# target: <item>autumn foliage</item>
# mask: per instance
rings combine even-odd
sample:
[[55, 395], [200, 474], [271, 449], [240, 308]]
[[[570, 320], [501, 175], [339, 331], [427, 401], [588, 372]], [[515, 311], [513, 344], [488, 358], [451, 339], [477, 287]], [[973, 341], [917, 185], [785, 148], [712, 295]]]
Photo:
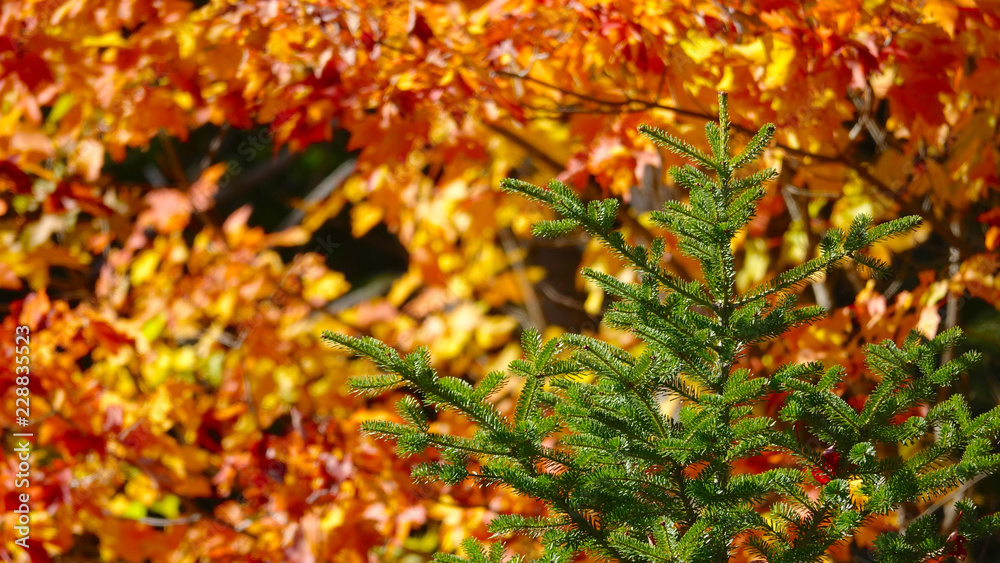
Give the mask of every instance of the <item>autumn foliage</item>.
[[[4, 0], [0, 5], [0, 290], [3, 302], [0, 392], [5, 454], [0, 473], [4, 509], [0, 557], [12, 560], [239, 561], [386, 561], [455, 551], [465, 536], [486, 537], [486, 522], [499, 513], [536, 514], [542, 508], [505, 490], [413, 486], [408, 469], [420, 459], [397, 459], [390, 445], [359, 436], [361, 421], [396, 417], [387, 401], [351, 396], [345, 382], [374, 366], [330, 352], [318, 340], [322, 330], [375, 336], [406, 352], [427, 345], [441, 373], [476, 380], [521, 354], [517, 336], [529, 326], [551, 336], [569, 328], [632, 347], [629, 336], [598, 325], [608, 301], [600, 288], [575, 275], [581, 265], [630, 281], [622, 261], [578, 236], [542, 243], [530, 237], [531, 222], [548, 217], [542, 209], [498, 190], [508, 175], [539, 184], [557, 176], [586, 198], [620, 197], [618, 221], [630, 238], [643, 243], [660, 234], [647, 213], [682, 195], [664, 173], [680, 159], [659, 151], [635, 132], [645, 122], [694, 143], [723, 89], [740, 112], [736, 137], [773, 121], [781, 132], [764, 158], [780, 175], [740, 239], [737, 285], [742, 290], [816, 255], [821, 234], [865, 211], [879, 222], [911, 213], [923, 217], [922, 230], [874, 249], [875, 256], [891, 261], [896, 278], [877, 282], [845, 268], [803, 289], [801, 300], [830, 308], [830, 318], [755, 350], [742, 360], [753, 372], [768, 373], [783, 362], [830, 361], [847, 367], [847, 383], [837, 390], [860, 409], [875, 383], [862, 371], [862, 345], [960, 325], [986, 357], [979, 369], [956, 385], [980, 412], [997, 403], [1000, 212], [1000, 6], [990, 0], [864, 1], [565, 1], [346, 2], [299, 0]], [[19, 324], [32, 331], [33, 523], [30, 555], [13, 544], [12, 526], [13, 334]], [[949, 503], [966, 494], [997, 510], [996, 483], [985, 479], [941, 504], [919, 504], [870, 524], [872, 530], [897, 529], [929, 508], [944, 511], [943, 527], [955, 522]], [[668, 241], [668, 269], [682, 277], [698, 272]], [[860, 534], [840, 555], [864, 554], [872, 534]], [[762, 471], [786, 461], [766, 454], [745, 470]], [[433, 423], [461, 433], [460, 421], [443, 412]], [[515, 380], [500, 395], [509, 409], [520, 386]]]

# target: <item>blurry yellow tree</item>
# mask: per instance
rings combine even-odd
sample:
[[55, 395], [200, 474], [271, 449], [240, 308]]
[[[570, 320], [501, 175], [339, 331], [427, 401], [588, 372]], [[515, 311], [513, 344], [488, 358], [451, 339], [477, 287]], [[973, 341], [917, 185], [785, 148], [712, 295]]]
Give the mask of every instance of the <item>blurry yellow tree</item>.
[[[385, 404], [350, 397], [344, 383], [372, 367], [328, 353], [317, 342], [321, 330], [372, 334], [405, 350], [426, 343], [444, 372], [474, 379], [519, 354], [514, 336], [522, 325], [549, 329], [598, 320], [604, 295], [575, 278], [562, 279], [527, 231], [541, 211], [498, 192], [499, 179], [511, 175], [542, 182], [556, 175], [589, 196], [621, 196], [621, 222], [633, 237], [649, 239], [644, 213], [677, 196], [663, 173], [675, 161], [635, 135], [638, 123], [650, 123], [683, 138], [697, 138], [719, 90], [729, 91], [743, 118], [742, 132], [772, 120], [783, 134], [767, 159], [782, 175], [741, 243], [745, 252], [740, 281], [745, 287], [813, 254], [820, 234], [864, 211], [880, 220], [912, 212], [925, 217], [925, 230], [893, 246], [899, 282], [879, 287], [846, 271], [814, 285], [803, 297], [836, 309], [828, 322], [794, 334], [746, 362], [761, 371], [787, 358], [853, 357], [859, 344], [956, 323], [970, 299], [998, 308], [1000, 113], [1000, 5], [988, 0], [868, 1], [455, 1], [209, 0], [5, 0], [0, 7], [0, 288], [4, 302], [0, 424], [13, 433], [13, 334], [18, 324], [31, 327], [34, 453], [32, 558], [99, 556], [107, 560], [363, 561], [378, 547], [385, 558], [455, 548], [465, 534], [483, 535], [490, 514], [539, 508], [498, 491], [492, 499], [464, 487], [435, 491], [410, 485], [407, 461], [356, 434], [361, 419], [393, 416]], [[224, 214], [217, 204], [221, 186], [240, 176], [240, 165], [207, 155], [195, 169], [180, 166], [172, 147], [200, 128], [249, 130], [263, 125], [272, 147], [300, 151], [344, 131], [356, 156], [352, 174], [337, 188], [298, 202], [302, 219], [271, 233], [251, 222], [249, 206]], [[355, 238], [383, 223], [407, 252], [408, 269], [380, 292], [364, 293], [327, 265], [328, 249], [315, 233], [343, 212]], [[144, 185], [109, 174], [110, 163], [155, 145], [169, 186]], [[562, 241], [583, 265], [625, 277], [621, 262], [582, 240]], [[0, 471], [8, 531], [15, 463], [6, 455]], [[862, 402], [867, 386], [858, 368], [847, 392]], [[0, 555], [27, 557], [6, 533]], [[692, 270], [684, 256], [669, 262], [682, 275]], [[875, 525], [904, 525], [904, 514]], [[604, 338], [623, 338], [589, 325]]]

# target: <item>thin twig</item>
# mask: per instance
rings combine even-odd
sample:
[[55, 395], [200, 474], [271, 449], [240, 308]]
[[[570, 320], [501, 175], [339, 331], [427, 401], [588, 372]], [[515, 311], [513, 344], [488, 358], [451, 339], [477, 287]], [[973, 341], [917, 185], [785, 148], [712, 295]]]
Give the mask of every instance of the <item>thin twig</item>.
[[[986, 474], [981, 474], [966, 482], [962, 486], [943, 497], [939, 499], [934, 503], [925, 509], [911, 521], [915, 520], [921, 516], [932, 513], [946, 504], [952, 501], [955, 497], [964, 493], [978, 482], [986, 477]], [[900, 526], [900, 533], [905, 532], [906, 524]]]
[[[182, 164], [179, 159], [173, 140], [165, 131], [161, 129], [158, 135], [166, 155], [171, 174], [177, 184], [177, 186], [187, 192], [190, 190], [191, 185]], [[223, 244], [228, 250], [232, 251], [233, 249], [228, 240], [222, 233], [221, 228], [216, 223], [200, 206], [192, 205], [193, 210], [203, 225], [211, 229], [221, 240]]]
[[305, 216], [304, 209], [321, 201], [346, 181], [356, 169], [357, 159], [352, 157], [342, 163], [331, 173], [314, 187], [302, 202], [301, 206], [291, 211], [279, 225], [275, 231], [281, 231], [287, 228], [301, 223]]
[[[844, 154], [831, 155], [815, 153], [792, 147], [780, 142], [774, 145], [788, 154], [802, 158], [806, 158], [819, 162], [841, 164], [854, 171], [866, 182], [891, 199], [898, 205], [903, 213], [919, 215], [950, 245], [966, 252], [966, 245], [948, 229], [944, 223], [928, 210], [923, 210], [904, 198], [884, 182], [873, 176], [866, 166]], [[609, 100], [573, 91], [527, 75], [523, 76], [507, 71], [496, 71], [498, 75], [521, 79], [600, 106], [622, 109], [637, 106], [641, 109], [659, 109], [669, 111], [677, 115], [689, 117], [705, 121], [715, 120], [715, 115], [685, 109], [650, 100], [646, 100], [627, 96], [620, 100]], [[752, 136], [756, 132], [740, 124], [733, 124], [733, 129]]]
[[163, 527], [192, 524], [202, 519], [202, 515], [197, 513], [182, 517], [173, 519], [158, 517], [125, 518], [106, 509], [102, 509], [102, 513], [106, 516], [115, 517], [131, 520], [154, 527]]
[[532, 325], [541, 332], [546, 326], [545, 317], [533, 285], [527, 275], [525, 265], [521, 256], [517, 256], [517, 244], [512, 235], [507, 230], [500, 230], [499, 237], [501, 244], [514, 272], [524, 298], [525, 307]]
[[714, 116], [709, 115], [652, 101], [639, 99], [626, 96], [623, 100], [608, 100], [566, 89], [533, 77], [529, 75], [524, 76], [506, 71], [493, 71], [502, 76], [521, 79], [559, 92], [586, 101], [605, 106], [621, 106], [640, 105], [647, 109], [655, 108], [670, 111], [678, 115], [707, 120], [713, 120]]
[[230, 127], [228, 123], [223, 123], [218, 132], [209, 143], [208, 151], [204, 155], [200, 164], [200, 168], [202, 172], [210, 166], [216, 155], [217, 155], [228, 132]]

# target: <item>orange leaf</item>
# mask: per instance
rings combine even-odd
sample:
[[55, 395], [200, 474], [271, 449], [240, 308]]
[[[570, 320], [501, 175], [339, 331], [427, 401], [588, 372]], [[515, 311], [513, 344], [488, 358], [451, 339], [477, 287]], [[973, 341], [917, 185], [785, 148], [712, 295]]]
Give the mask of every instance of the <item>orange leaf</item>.
[[92, 182], [98, 179], [104, 162], [104, 148], [98, 141], [91, 139], [85, 139], [78, 144], [74, 153], [72, 160], [73, 164], [88, 182]]
[[27, 325], [31, 331], [36, 331], [41, 326], [44, 319], [51, 309], [51, 303], [44, 288], [43, 290], [29, 295], [25, 298], [20, 317], [21, 324]]
[[187, 226], [190, 219], [191, 207], [188, 197], [180, 191], [170, 188], [154, 189], [146, 195], [145, 200], [149, 208], [140, 215], [137, 221], [138, 226], [151, 226], [162, 233], [174, 232]]
[[1000, 246], [1000, 226], [993, 226], [989, 228], [986, 234], [986, 248], [991, 251], [997, 249], [998, 246]]
[[190, 186], [190, 200], [194, 209], [198, 211], [205, 211], [213, 206], [213, 199], [218, 191], [218, 182], [228, 168], [226, 162], [220, 162], [205, 169], [199, 178]]

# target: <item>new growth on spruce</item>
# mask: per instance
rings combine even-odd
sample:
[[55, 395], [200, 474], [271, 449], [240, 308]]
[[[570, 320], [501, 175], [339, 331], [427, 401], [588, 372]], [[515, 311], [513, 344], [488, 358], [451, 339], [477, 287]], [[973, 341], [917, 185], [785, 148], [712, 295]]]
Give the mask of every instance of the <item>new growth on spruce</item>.
[[[675, 182], [689, 191], [689, 202], [669, 201], [651, 219], [677, 236], [680, 250], [700, 263], [703, 279], [688, 282], [661, 266], [666, 241], [658, 237], [648, 247], [630, 244], [615, 228], [619, 202], [613, 199], [584, 203], [571, 188], [553, 180], [546, 189], [508, 178], [502, 187], [546, 205], [562, 217], [534, 225], [536, 236], [558, 237], [581, 227], [637, 270], [640, 282], [632, 283], [589, 269], [583, 274], [617, 299], [603, 318], [608, 325], [633, 332], [645, 345], [639, 355], [585, 335], [569, 334], [544, 342], [535, 329], [522, 332], [523, 358], [471, 385], [459, 378], [438, 376], [425, 347], [403, 356], [381, 341], [326, 332], [322, 338], [370, 360], [386, 373], [353, 379], [353, 389], [370, 397], [405, 388], [396, 408], [406, 424], [378, 420], [364, 423], [364, 432], [396, 440], [401, 456], [438, 449], [441, 461], [416, 466], [414, 478], [455, 483], [470, 479], [483, 486], [501, 485], [544, 502], [550, 510], [545, 518], [499, 515], [487, 527], [497, 537], [513, 532], [540, 536], [544, 550], [539, 561], [569, 561], [581, 551], [602, 560], [628, 562], [721, 563], [742, 548], [766, 563], [819, 562], [835, 543], [845, 541], [873, 516], [893, 512], [901, 503], [932, 498], [1000, 466], [993, 444], [1000, 428], [1000, 407], [975, 418], [961, 394], [937, 403], [937, 394], [979, 358], [970, 352], [940, 366], [940, 355], [961, 337], [957, 327], [928, 340], [913, 332], [900, 347], [889, 340], [867, 347], [867, 367], [881, 378], [859, 413], [835, 392], [846, 371], [817, 362], [782, 366], [769, 376], [734, 367], [748, 348], [823, 316], [822, 307], [796, 307], [796, 291], [813, 277], [848, 259], [883, 276], [887, 265], [861, 252], [868, 246], [917, 227], [917, 217], [905, 217], [873, 226], [872, 217], [860, 214], [846, 231], [831, 229], [820, 242], [818, 256], [744, 293], [738, 293], [732, 240], [750, 222], [775, 170], [738, 174], [762, 154], [776, 130], [768, 123], [734, 156], [730, 151], [730, 125], [726, 95], [719, 94], [719, 121], [705, 126], [711, 155], [653, 127], [640, 127], [641, 134], [696, 164], [669, 170]], [[876, 542], [878, 561], [908, 563], [961, 555], [961, 545], [1000, 528], [998, 516], [978, 517], [971, 502], [962, 500], [957, 528], [942, 531], [933, 514], [918, 518], [902, 533], [884, 533]], [[456, 410], [479, 428], [471, 438], [430, 432], [425, 407]], [[736, 473], [734, 463], [765, 451], [785, 452], [798, 463], [757, 474]], [[471, 540], [464, 545], [465, 557], [438, 554], [439, 562], [502, 562], [505, 552], [500, 542], [486, 548]], [[524, 381], [513, 413], [503, 413], [488, 399], [513, 376]], [[788, 393], [778, 417], [763, 415], [762, 404], [774, 393]], [[678, 414], [668, 417], [659, 405], [665, 395], [682, 400]], [[931, 405], [925, 416], [901, 417], [917, 405]], [[921, 443], [914, 454], [900, 455], [897, 445]]]

